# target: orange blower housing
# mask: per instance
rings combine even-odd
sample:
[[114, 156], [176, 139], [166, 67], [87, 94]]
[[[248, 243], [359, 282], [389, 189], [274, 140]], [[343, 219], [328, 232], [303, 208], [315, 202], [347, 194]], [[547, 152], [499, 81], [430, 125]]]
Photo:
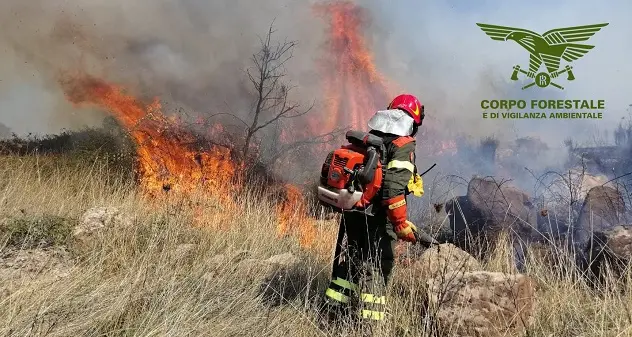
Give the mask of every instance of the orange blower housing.
[[320, 184], [318, 188], [318, 197], [321, 202], [339, 211], [357, 209], [363, 209], [369, 206], [381, 187], [383, 174], [381, 158], [383, 151], [383, 142], [380, 137], [359, 131], [349, 131], [346, 135], [349, 144], [329, 153], [321, 169]]

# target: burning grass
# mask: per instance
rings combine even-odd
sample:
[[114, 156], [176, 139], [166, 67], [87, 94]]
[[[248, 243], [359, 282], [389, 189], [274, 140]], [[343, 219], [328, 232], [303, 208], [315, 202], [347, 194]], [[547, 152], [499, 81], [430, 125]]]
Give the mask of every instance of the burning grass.
[[[57, 173], [39, 177], [40, 169], [32, 164], [42, 158], [3, 158], [0, 182], [0, 227], [17, 217], [31, 228], [53, 223], [39, 220], [46, 218], [76, 221], [86, 209], [96, 206], [114, 206], [132, 219], [132, 226], [121, 225], [104, 232], [104, 238], [81, 259], [70, 259], [61, 264], [52, 264], [38, 272], [0, 282], [0, 318], [4, 323], [0, 329], [2, 335], [92, 336], [101, 335], [171, 335], [240, 336], [254, 334], [261, 336], [290, 335], [294, 336], [359, 335], [353, 328], [341, 332], [320, 330], [315, 307], [328, 282], [330, 257], [335, 239], [335, 222], [315, 220], [315, 234], [322, 245], [319, 249], [301, 247], [300, 239], [294, 236], [278, 237], [279, 215], [276, 204], [255, 192], [241, 194], [235, 199], [236, 215], [226, 224], [225, 210], [220, 205], [204, 209], [202, 220], [207, 226], [195, 226], [196, 209], [178, 199], [161, 199], [158, 204], [128, 183], [117, 185], [105, 184], [98, 173], [106, 167], [85, 171], [85, 166], [61, 165], [59, 158], [47, 165], [60, 165]], [[578, 279], [572, 271], [555, 271], [537, 254], [531, 254], [527, 272], [540, 282], [534, 325], [529, 332], [534, 336], [625, 336], [630, 334], [632, 305], [632, 289], [608, 285], [611, 289], [594, 290]], [[374, 335], [379, 336], [407, 335], [428, 336], [425, 319], [419, 312], [423, 284], [415, 273], [402, 273], [398, 282], [407, 288], [403, 293], [393, 288], [391, 295], [391, 320]], [[298, 257], [300, 268], [288, 274], [286, 282], [267, 286], [267, 292], [288, 294], [282, 288], [293, 280], [308, 283], [287, 302], [273, 307], [265, 303], [262, 291], [268, 273], [252, 262], [289, 251]], [[499, 245], [495, 255], [484, 268], [491, 271], [513, 272], [508, 245]], [[12, 269], [5, 264], [15, 255], [15, 247], [0, 245], [0, 274]], [[195, 201], [213, 203], [207, 195], [196, 195]]]
[[230, 149], [222, 147], [214, 147], [196, 152], [197, 137], [189, 131], [184, 129], [176, 118], [171, 118], [162, 112], [160, 103], [156, 98], [151, 104], [145, 104], [132, 95], [126, 93], [124, 88], [90, 76], [78, 76], [65, 79], [62, 83], [70, 102], [80, 105], [95, 105], [108, 111], [129, 132], [135, 141], [138, 160], [138, 174], [142, 188], [148, 193], [154, 195], [164, 190], [172, 190], [176, 193], [190, 193], [194, 189], [201, 186], [225, 202], [230, 201], [225, 197], [230, 194], [230, 185], [240, 165], [233, 162], [230, 155]]
[[[183, 126], [182, 121], [177, 118], [163, 114], [158, 98], [148, 105], [128, 93], [123, 88], [100, 79], [85, 75], [65, 77], [61, 82], [66, 93], [68, 100], [78, 105], [90, 105], [99, 107], [109, 112], [134, 139], [137, 160], [136, 175], [142, 191], [151, 198], [161, 198], [167, 196], [171, 198], [195, 199], [194, 194], [201, 193], [213, 200], [213, 205], [203, 202], [196, 201], [196, 224], [205, 225], [203, 217], [205, 207], [220, 207], [225, 217], [220, 223], [229, 223], [239, 214], [235, 196], [253, 187], [252, 182], [244, 182], [244, 174], [249, 167], [242, 161], [236, 159], [231, 148], [206, 142], [191, 130]], [[279, 222], [278, 231], [279, 235], [285, 235], [291, 232], [300, 236], [300, 241], [303, 246], [308, 247], [314, 244], [315, 234], [314, 221], [308, 216], [308, 208], [299, 188], [291, 184], [280, 185], [269, 188], [283, 189], [284, 193], [277, 207]], [[211, 137], [217, 128], [213, 126], [209, 131]]]

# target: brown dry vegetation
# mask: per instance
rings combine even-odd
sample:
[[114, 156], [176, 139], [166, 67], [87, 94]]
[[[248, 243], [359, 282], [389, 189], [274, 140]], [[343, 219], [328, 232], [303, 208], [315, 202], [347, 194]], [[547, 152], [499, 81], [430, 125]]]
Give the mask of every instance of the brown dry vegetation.
[[[8, 157], [0, 157], [0, 274], [0, 334], [4, 336], [352, 336], [359, 335], [353, 328], [329, 330], [320, 327], [316, 309], [320, 297], [328, 283], [330, 258], [335, 238], [335, 222], [319, 221], [321, 237], [313, 249], [302, 248], [295, 237], [278, 238], [273, 204], [255, 194], [238, 196], [241, 212], [237, 220], [227, 225], [221, 207], [199, 195], [193, 201], [175, 200], [154, 201], [143, 198], [128, 179], [117, 180], [108, 167], [98, 161], [73, 161], [57, 157]], [[528, 332], [528, 336], [632, 336], [632, 288], [610, 284], [596, 291], [577, 278], [573, 271], [556, 269], [538, 258], [532, 258], [527, 264], [528, 272], [539, 283], [534, 320]], [[377, 329], [375, 336], [429, 336], [430, 317], [422, 313], [424, 280], [412, 270], [400, 267], [391, 294], [389, 321]], [[71, 243], [71, 228], [86, 210], [96, 206], [111, 206], [119, 209], [132, 220], [105, 231], [98, 243], [87, 250]], [[275, 282], [266, 281], [270, 271], [257, 261], [290, 251], [301, 260], [297, 266], [283, 270]], [[483, 269], [513, 273], [509, 250], [501, 245]], [[204, 200], [206, 206], [201, 215], [188, 206]], [[25, 268], [16, 275], [6, 276], [20, 262]], [[269, 300], [279, 298], [280, 293], [288, 299], [275, 306]], [[29, 256], [34, 256], [32, 265], [28, 266]]]

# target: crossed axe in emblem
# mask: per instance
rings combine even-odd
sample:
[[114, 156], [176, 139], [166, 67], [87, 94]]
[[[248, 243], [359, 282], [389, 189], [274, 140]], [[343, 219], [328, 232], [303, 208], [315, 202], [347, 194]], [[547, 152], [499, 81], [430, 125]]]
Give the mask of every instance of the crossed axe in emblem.
[[514, 81], [518, 80], [518, 72], [525, 74], [529, 78], [534, 78], [534, 81], [522, 87], [522, 91], [536, 85], [536, 84], [541, 87], [545, 87], [549, 85], [549, 84], [562, 90], [565, 88], [551, 81], [551, 78], [556, 78], [564, 73], [568, 73], [567, 81], [571, 81], [576, 79], [572, 71], [572, 67], [570, 65], [566, 65], [564, 69], [552, 72], [550, 75], [545, 72], [541, 72], [537, 74], [523, 70], [519, 65], [516, 65], [512, 68], [514, 69], [511, 78]]

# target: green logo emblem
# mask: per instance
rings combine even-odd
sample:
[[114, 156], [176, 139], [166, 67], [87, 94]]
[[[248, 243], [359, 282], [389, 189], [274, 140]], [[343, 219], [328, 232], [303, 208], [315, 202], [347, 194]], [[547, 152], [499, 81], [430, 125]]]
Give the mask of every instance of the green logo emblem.
[[[514, 41], [528, 51], [530, 55], [528, 72], [518, 65], [514, 65], [511, 80], [518, 81], [518, 74], [521, 73], [534, 80], [522, 88], [524, 90], [536, 85], [542, 89], [550, 85], [562, 90], [565, 88], [551, 81], [567, 72], [567, 80], [572, 82], [575, 78], [571, 65], [567, 64], [560, 70], [561, 59], [570, 63], [583, 56], [595, 46], [583, 44], [576, 42], [586, 41], [602, 28], [608, 25], [608, 23], [553, 29], [541, 35], [525, 29], [477, 23], [480, 28], [493, 40], [502, 41]], [[544, 63], [546, 70], [539, 72], [542, 63]]]

